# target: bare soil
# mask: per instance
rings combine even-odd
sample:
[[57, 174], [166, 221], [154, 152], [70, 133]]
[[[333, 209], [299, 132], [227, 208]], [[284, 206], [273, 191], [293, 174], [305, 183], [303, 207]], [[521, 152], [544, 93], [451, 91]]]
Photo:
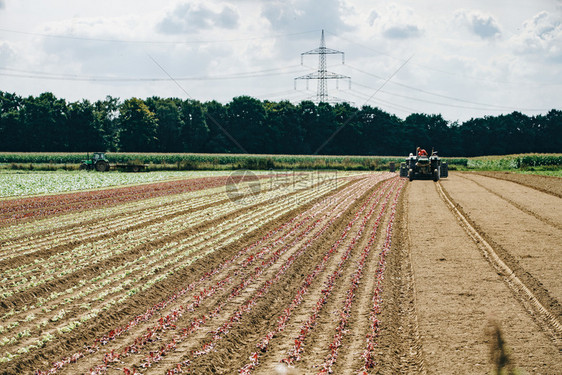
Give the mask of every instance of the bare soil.
[[[410, 247], [415, 278], [417, 310], [426, 367], [429, 373], [490, 374], [489, 351], [490, 337], [485, 334], [491, 321], [497, 321], [501, 326], [513, 360], [517, 367], [529, 373], [558, 373], [562, 365], [559, 344], [535, 322], [527, 309], [518, 300], [504, 280], [483, 256], [477, 244], [470, 238], [437, 192], [434, 184], [415, 180], [408, 190], [408, 229], [411, 242]], [[554, 268], [560, 273], [560, 262], [550, 262], [550, 256], [556, 256], [558, 251], [556, 243], [547, 241], [553, 228], [544, 229], [545, 225], [534, 217], [519, 210], [514, 206], [458, 174], [452, 174], [449, 179], [440, 181], [443, 187], [477, 225], [481, 233], [491, 234], [505, 250], [506, 254], [521, 254], [519, 248], [527, 242], [544, 244], [541, 248], [534, 250], [533, 254], [545, 254], [541, 258], [543, 267], [532, 268], [532, 276], [548, 282], [552, 288], [546, 291], [554, 301], [558, 290]], [[535, 230], [525, 231], [515, 225], [533, 222]], [[542, 193], [535, 192], [533, 197], [538, 200]], [[497, 222], [502, 222], [502, 227], [495, 230]], [[554, 302], [553, 311], [560, 317]]]
[[[0, 365], [0, 374], [32, 374], [37, 370], [50, 370], [54, 361], [63, 361], [57, 374], [86, 374], [97, 368], [96, 373], [122, 374], [128, 371], [149, 374], [188, 372], [198, 374], [234, 374], [245, 368], [256, 374], [319, 374], [335, 349], [337, 356], [329, 371], [338, 374], [490, 374], [493, 368], [490, 358], [491, 329], [496, 323], [502, 331], [512, 364], [522, 373], [562, 374], [561, 282], [562, 247], [562, 185], [559, 179], [520, 175], [453, 173], [446, 180], [409, 182], [387, 175], [384, 181], [371, 174], [362, 175], [283, 214], [248, 226], [254, 212], [275, 215], [275, 200], [239, 207], [164, 236], [153, 237], [148, 229], [171, 220], [223, 209], [228, 199], [154, 216], [143, 216], [142, 208], [130, 211], [141, 218], [135, 225], [120, 229], [122, 214], [103, 218], [115, 224], [110, 231], [75, 241], [58, 240], [60, 244], [0, 262], [0, 272], [8, 278], [17, 267], [23, 270], [54, 255], [109, 238], [122, 239], [125, 234], [147, 228], [146, 241], [122, 254], [107, 257], [92, 265], [39, 286], [0, 299], [0, 343], [23, 331], [22, 337], [0, 347], [0, 358], [37, 338], [51, 327], [62, 327], [80, 318], [80, 307], [66, 304], [64, 295], [54, 298], [82, 280], [95, 276], [163, 247], [172, 249], [183, 241], [197, 242], [198, 232], [211, 242], [225, 224], [233, 225], [224, 240], [229, 243], [204, 256], [204, 248], [193, 253], [201, 258], [97, 316], [49, 342]], [[23, 307], [41, 300], [52, 298], [67, 313], [57, 322], [50, 321], [43, 329], [30, 314], [43, 316], [39, 307], [24, 312]], [[365, 367], [364, 353], [371, 324], [374, 297], [381, 292], [373, 367]], [[299, 355], [287, 367], [281, 363], [287, 360], [297, 341], [303, 344]], [[123, 292], [113, 291], [107, 299], [143, 285], [135, 277]], [[42, 229], [38, 218], [36, 238], [59, 238]], [[538, 310], [531, 306], [529, 295], [545, 309]], [[496, 262], [502, 262], [512, 273], [500, 272]], [[515, 277], [529, 293], [512, 286]], [[483, 241], [497, 254], [497, 261], [491, 257]], [[25, 247], [25, 238], [16, 236], [13, 240]], [[154, 275], [166, 275], [166, 269], [155, 268]], [[119, 279], [111, 280], [106, 289], [119, 285]], [[113, 337], [111, 332], [119, 327], [127, 329]], [[60, 228], [75, 233], [75, 225]], [[341, 341], [334, 347], [333, 340], [341, 333]], [[389, 252], [382, 252], [389, 238]], [[350, 287], [359, 273], [357, 287]], [[86, 285], [74, 293], [86, 293]], [[17, 328], [5, 328], [17, 321]], [[268, 337], [267, 346], [258, 347]], [[79, 353], [72, 361], [64, 359]]]
[[530, 187], [531, 188], [540, 191], [562, 198], [562, 179], [558, 177], [515, 173], [506, 172], [483, 171], [474, 173], [490, 177], [513, 182]]

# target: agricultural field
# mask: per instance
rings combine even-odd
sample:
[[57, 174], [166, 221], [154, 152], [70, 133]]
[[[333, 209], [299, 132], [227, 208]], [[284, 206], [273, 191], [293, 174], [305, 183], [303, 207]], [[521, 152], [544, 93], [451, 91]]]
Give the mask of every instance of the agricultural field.
[[[225, 172], [209, 171], [163, 171], [147, 173], [121, 173], [117, 172], [99, 173], [84, 171], [68, 171], [61, 170], [53, 172], [11, 171], [0, 172], [0, 198], [9, 197], [48, 194], [53, 194], [72, 191], [99, 189], [115, 186], [126, 185], [136, 185], [176, 179], [182, 179], [201, 178], [217, 176], [224, 176]], [[262, 174], [267, 172], [254, 171], [253, 174]]]
[[149, 176], [155, 172], [137, 175], [112, 174], [116, 180], [87, 189], [61, 179], [58, 188], [2, 193], [0, 204], [0, 372], [4, 374], [352, 374], [437, 373], [488, 374], [494, 372], [493, 356], [506, 349], [512, 366], [522, 373], [553, 374], [562, 373], [562, 278], [562, 240], [561, 179], [556, 177], [490, 172], [469, 173], [454, 172], [440, 181], [407, 181], [390, 172], [235, 172], [164, 174], [157, 181], [118, 181], [124, 176]]

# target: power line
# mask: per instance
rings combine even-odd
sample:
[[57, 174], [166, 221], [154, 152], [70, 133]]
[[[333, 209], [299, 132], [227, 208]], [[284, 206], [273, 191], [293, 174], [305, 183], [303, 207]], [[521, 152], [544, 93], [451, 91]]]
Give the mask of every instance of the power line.
[[[15, 77], [37, 79], [44, 79], [68, 81], [81, 81], [104, 82], [151, 82], [170, 81], [173, 79], [158, 77], [122, 77], [100, 76], [89, 76], [62, 74], [45, 72], [29, 71], [11, 68], [0, 68], [0, 76]], [[282, 68], [278, 68], [246, 72], [242, 72], [222, 75], [210, 76], [178, 77], [174, 81], [202, 81], [219, 80], [236, 79], [253, 78], [277, 75], [291, 75], [301, 71], [299, 64]], [[7, 73], [1, 72], [3, 70], [15, 73]]]
[[[392, 102], [387, 101], [377, 97], [376, 99], [372, 100], [374, 105], [384, 104], [386, 108], [387, 107], [395, 108], [404, 112], [411, 113], [421, 113], [422, 111], [405, 106]], [[353, 89], [348, 92], [352, 95], [360, 98], [366, 101], [369, 97], [369, 94], [362, 92], [358, 90]], [[364, 104], [365, 105], [369, 103], [369, 101]]]
[[[550, 109], [538, 109], [520, 108], [500, 106], [488, 106], [484, 104], [476, 103], [475, 104], [483, 105], [478, 107], [468, 106], [439, 102], [417, 98], [388, 91], [381, 90], [381, 93], [394, 96], [416, 101], [450, 107], [456, 108], [469, 109], [474, 109], [488, 111], [503, 111], [507, 110], [512, 111], [521, 111], [540, 112], [547, 111]], [[366, 88], [371, 89], [371, 87], [357, 83], [355, 84]]]
[[[360, 110], [356, 110], [343, 124], [334, 131], [331, 135], [314, 153], [315, 155], [319, 153], [334, 137], [356, 117]], [[365, 102], [369, 102], [388, 82], [408, 63], [412, 59], [413, 55], [412, 55], [397, 68], [385, 81], [382, 85], [377, 88], [374, 92]]]
[[101, 38], [93, 38], [69, 35], [51, 34], [23, 31], [0, 28], [0, 32], [4, 32], [29, 36], [36, 36], [50, 38], [64, 39], [85, 41], [118, 43], [131, 44], [151, 44], [170, 45], [193, 44], [229, 43], [233, 42], [246, 41], [269, 39], [275, 39], [284, 37], [288, 37], [307, 34], [319, 31], [317, 30], [313, 30], [295, 33], [291, 33], [268, 35], [256, 37], [226, 39], [208, 40], [169, 41], [159, 40], [148, 41], [144, 40], [107, 39]]
[[[220, 124], [211, 114], [207, 112], [206, 117], [214, 123], [223, 133], [225, 135], [244, 153], [248, 153], [244, 147]], [[193, 99], [190, 94], [186, 91], [180, 83], [172, 77], [164, 67], [154, 58], [148, 53], [148, 56], [164, 73], [166, 75], [170, 78], [179, 89], [185, 93], [187, 97]]]
[[[543, 111], [549, 109], [539, 109], [517, 108], [506, 106], [496, 105], [492, 105], [484, 103], [477, 102], [436, 93], [397, 82], [391, 82], [392, 84], [412, 90], [424, 93], [430, 95], [455, 101], [479, 106], [483, 106], [486, 108], [479, 108], [457, 105], [443, 103], [430, 101], [404, 96], [402, 97], [414, 100], [423, 101], [428, 103], [451, 106], [451, 107], [473, 109], [483, 109], [506, 110], [514, 110], [537, 111]], [[348, 64], [349, 67], [362, 73], [376, 78], [381, 79], [381, 78], [374, 74], [366, 72], [360, 69], [353, 67]], [[393, 93], [386, 91], [380, 91], [390, 95], [401, 96], [401, 95]], [[362, 87], [369, 88], [368, 86], [364, 86]]]
[[299, 95], [306, 94], [306, 91], [300, 90], [287, 90], [278, 92], [262, 94], [257, 95], [258, 97], [265, 98], [266, 98], [289, 97]]

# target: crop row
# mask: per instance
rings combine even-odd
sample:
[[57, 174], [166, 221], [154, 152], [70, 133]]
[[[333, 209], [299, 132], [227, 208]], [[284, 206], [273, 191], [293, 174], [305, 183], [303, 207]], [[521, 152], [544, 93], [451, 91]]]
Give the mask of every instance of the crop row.
[[391, 249], [394, 221], [398, 200], [398, 195], [394, 200], [389, 221], [386, 228], [386, 232], [385, 241], [379, 257], [378, 265], [374, 275], [376, 282], [374, 293], [372, 299], [370, 318], [370, 328], [366, 335], [366, 345], [362, 357], [364, 361], [364, 365], [360, 375], [367, 375], [367, 370], [376, 367], [375, 354], [378, 342], [378, 338], [380, 330], [380, 322], [379, 317], [382, 311], [382, 307], [383, 303], [382, 294], [384, 275], [386, 268], [386, 256]]
[[[321, 366], [321, 370], [318, 373], [319, 375], [330, 374], [334, 373], [333, 368], [337, 359], [339, 350], [342, 345], [344, 337], [348, 331], [349, 321], [351, 317], [352, 308], [355, 297], [355, 292], [363, 275], [363, 267], [364, 267], [371, 249], [375, 241], [376, 231], [382, 217], [382, 212], [376, 221], [368, 243], [361, 252], [361, 257], [356, 270], [351, 279], [350, 284], [351, 284], [346, 293], [346, 298], [343, 306], [337, 314], [340, 318], [336, 327], [336, 331], [332, 341], [329, 346], [330, 351], [328, 356]], [[384, 245], [379, 257], [379, 266], [385, 263], [385, 257], [390, 248], [391, 231], [387, 229], [387, 233]], [[389, 220], [389, 229], [393, 225], [397, 201], [404, 184], [402, 180], [400, 187], [396, 190]], [[379, 273], [377, 273], [377, 288], [381, 289], [382, 273], [379, 279]]]
[[[165, 204], [182, 201], [189, 205], [192, 199], [202, 197], [208, 200], [214, 197], [229, 198], [226, 194], [232, 184], [221, 185], [217, 187], [209, 187], [202, 189], [177, 192], [172, 190], [169, 194], [161, 195], [157, 197], [130, 201], [128, 203], [111, 206], [103, 206], [99, 208], [90, 208], [85, 211], [78, 211], [60, 216], [53, 217], [49, 220], [43, 218], [41, 224], [43, 231], [53, 231], [79, 222], [83, 223], [93, 219], [107, 221], [106, 217], [120, 214], [124, 217], [138, 210], [146, 209], [161, 210]], [[262, 190], [269, 190], [287, 188], [297, 190], [326, 182], [330, 185], [337, 185], [337, 175], [344, 181], [352, 177], [359, 177], [361, 176], [347, 173], [331, 174], [302, 173], [289, 175], [281, 173], [277, 173], [262, 181], [258, 187]], [[18, 226], [0, 227], [0, 241], [4, 242], [9, 238], [25, 237], [23, 241], [32, 236], [36, 239], [37, 225], [33, 222], [18, 222]], [[254, 191], [257, 183], [250, 182]], [[116, 189], [109, 189], [106, 194], [110, 194]], [[243, 188], [245, 184], [241, 186], [233, 185], [233, 187]]]
[[[233, 325], [240, 322], [242, 315], [249, 312], [257, 302], [258, 299], [268, 292], [270, 287], [276, 282], [286, 273], [288, 269], [298, 256], [302, 255], [306, 249], [302, 248], [298, 252], [288, 259], [281, 269], [276, 273], [274, 278], [267, 281], [263, 285], [254, 296], [241, 306], [219, 329], [215, 330], [212, 339], [206, 343], [198, 350], [193, 353], [195, 357], [207, 354], [215, 347], [217, 341], [221, 340], [232, 328]], [[352, 220], [348, 224], [339, 238], [329, 249], [325, 254], [321, 264], [325, 264], [331, 256], [345, 239], [351, 230], [357, 220], [370, 204], [373, 205], [371, 209], [365, 216], [363, 224], [369, 219], [375, 206], [378, 204], [378, 200], [373, 198], [380, 192], [377, 189], [370, 197], [359, 209]], [[354, 238], [351, 242], [354, 243], [361, 235], [361, 227]]]
[[[284, 263], [268, 280], [264, 281], [260, 287], [234, 312], [216, 329], [212, 331], [212, 336], [211, 340], [201, 345], [200, 348], [193, 351], [193, 357], [199, 357], [205, 355], [213, 351], [217, 343], [226, 335], [230, 332], [233, 327], [239, 323], [244, 315], [251, 311], [256, 304], [258, 300], [267, 294], [272, 286], [279, 281], [282, 276], [286, 274], [295, 260], [302, 256], [311, 245], [315, 241], [322, 236], [325, 232], [346, 209], [352, 203], [354, 199], [350, 200], [349, 196], [345, 198], [349, 201], [344, 207], [345, 199], [338, 207], [338, 212], [318, 231], [303, 244], [297, 247], [298, 250], [286, 259]], [[248, 280], [248, 276], [246, 276], [242, 285], [244, 288], [235, 288], [228, 297], [221, 305], [213, 310], [208, 316], [204, 316], [204, 321], [215, 318], [221, 311], [228, 301], [241, 294], [241, 289], [245, 289], [249, 285]], [[296, 241], [291, 244], [277, 251], [271, 259], [265, 264], [262, 262], [261, 267], [257, 267], [255, 275], [250, 278], [254, 279], [263, 273], [264, 268], [269, 267], [275, 262], [279, 260], [281, 254], [298, 242]], [[165, 345], [156, 357], [151, 356], [146, 358], [144, 364], [149, 366], [158, 361], [169, 351]], [[189, 372], [190, 362], [185, 360], [174, 365], [171, 371], [181, 370], [183, 366]], [[178, 343], [178, 337], [174, 337], [171, 342]], [[184, 334], [187, 336], [193, 332], [189, 330]], [[365, 204], [360, 210], [364, 210]], [[182, 340], [186, 337], [180, 337]]]
[[52, 195], [6, 200], [0, 200], [0, 225], [15, 223], [22, 219], [41, 218], [51, 215], [118, 204], [143, 199], [222, 186], [232, 183], [236, 184], [244, 181], [256, 179], [256, 176], [229, 176], [170, 181], [157, 183], [83, 192], [78, 192], [59, 195]]
[[125, 230], [167, 215], [172, 215], [182, 211], [195, 210], [201, 207], [214, 204], [226, 198], [221, 187], [182, 194], [161, 197], [109, 207], [78, 212], [41, 220], [39, 227], [37, 221], [31, 223], [5, 228], [0, 234], [6, 238], [3, 243], [0, 260], [23, 255], [28, 255], [36, 251], [43, 250], [73, 242], [79, 242], [97, 236], [102, 232], [108, 234], [117, 230]]
[[[107, 155], [111, 161], [117, 163], [138, 162], [150, 164], [148, 169], [157, 170], [159, 166], [168, 166], [174, 169], [201, 169], [202, 165], [206, 169], [248, 169], [259, 170], [295, 168], [300, 169], [345, 169], [368, 170], [374, 165], [387, 164], [391, 161], [396, 161], [402, 159], [395, 157], [360, 156], [322, 156], [300, 155], [274, 155], [220, 154], [196, 154], [166, 153], [162, 154], [154, 153], [112, 153]], [[31, 163], [74, 164], [80, 163], [85, 157], [85, 153], [0, 153], [0, 163], [14, 163], [27, 164]]]
[[[259, 341], [257, 345], [258, 351], [251, 354], [249, 363], [239, 369], [239, 374], [250, 374], [259, 363], [260, 353], [266, 353], [271, 340], [278, 334], [284, 330], [289, 322], [292, 313], [301, 303], [310, 286], [315, 278], [325, 270], [328, 261], [341, 243], [351, 228], [353, 224], [351, 221], [342, 235], [324, 256], [322, 260], [306, 278], [300, 287], [289, 305], [277, 319], [277, 325], [276, 329], [269, 332], [262, 338]], [[389, 186], [388, 182], [376, 193], [380, 194], [372, 204], [370, 209], [364, 217], [358, 230], [355, 236], [351, 241], [341, 259], [336, 273], [331, 275], [330, 279], [337, 277], [349, 255], [360, 237], [368, 221], [372, 215], [384, 192]], [[294, 340], [298, 351], [302, 350], [302, 342], [300, 337]], [[384, 203], [380, 210], [379, 217], [377, 223], [384, 212]], [[355, 222], [362, 211], [361, 210], [356, 213], [353, 223]], [[387, 196], [391, 193], [391, 189]]]
[[[269, 208], [250, 212], [244, 217], [239, 217], [237, 235], [234, 235], [232, 229], [236, 221], [225, 222], [217, 227], [208, 235], [201, 233], [187, 238], [187, 240], [198, 240], [197, 243], [187, 241], [183, 243], [173, 242], [165, 246], [153, 250], [147, 258], [143, 256], [122, 265], [108, 270], [92, 280], [86, 280], [62, 293], [54, 293], [38, 302], [35, 308], [41, 307], [48, 312], [60, 307], [62, 298], [67, 295], [64, 302], [73, 305], [80, 304], [90, 309], [88, 313], [81, 316], [64, 316], [65, 321], [71, 320], [70, 324], [60, 327], [55, 331], [48, 331], [50, 335], [56, 335], [72, 329], [116, 304], [121, 304], [129, 297], [140, 290], [146, 289], [185, 267], [192, 262], [205, 256], [217, 248], [235, 240], [243, 235], [245, 226], [257, 226], [275, 218], [287, 211], [312, 198], [329, 190], [329, 189], [320, 190], [304, 191], [297, 195], [298, 199], [291, 202], [279, 200], [271, 204]], [[106, 291], [93, 301], [87, 302], [80, 300], [102, 288]], [[116, 295], [104, 304], [91, 308], [93, 304], [104, 300], [110, 294]], [[24, 308], [20, 313], [28, 312], [28, 316], [33, 321], [33, 313]], [[59, 320], [58, 316], [53, 316], [49, 320], [55, 322]], [[200, 250], [205, 252], [199, 255], [193, 255]], [[141, 271], [149, 266], [153, 267], [142, 273]], [[46, 306], [46, 302], [53, 302], [50, 306]], [[134, 287], [139, 284], [143, 287]]]
[[551, 167], [560, 167], [562, 164], [562, 154], [523, 154], [521, 155], [491, 156], [480, 157], [469, 159], [467, 165], [468, 167], [473, 169], [496, 170], [503, 170], [524, 169], [529, 168], [550, 166]]
[[[70, 250], [59, 252], [46, 259], [38, 260], [5, 272], [0, 275], [3, 279], [3, 297], [25, 290], [25, 284], [36, 286], [51, 280], [79, 270], [86, 265], [91, 265], [91, 257], [95, 256], [96, 262], [118, 254], [146, 242], [147, 234], [151, 237], [158, 238], [172, 234], [214, 218], [237, 210], [239, 206], [234, 202], [226, 202], [219, 206], [213, 206], [190, 214], [187, 220], [183, 215], [168, 219], [164, 224], [160, 222], [132, 230], [113, 237], [109, 236], [95, 242], [78, 246]], [[59, 239], [63, 239], [66, 243], [71, 242], [75, 243], [84, 238], [82, 233], [78, 232], [76, 237], [67, 232], [59, 232], [42, 241], [30, 244], [25, 248], [17, 247], [10, 251], [20, 256], [44, 249], [43, 243], [53, 246], [60, 244]], [[142, 218], [134, 215], [110, 224], [94, 225], [89, 232], [91, 236], [102, 231], [108, 233], [113, 226], [124, 231], [131, 225], [138, 225]], [[274, 190], [264, 192], [252, 198], [257, 202], [262, 203], [269, 199], [278, 198], [279, 192]], [[177, 212], [185, 209], [185, 203], [180, 203], [167, 208], [164, 212], [156, 210], [153, 214], [161, 216], [170, 212]], [[205, 240], [209, 239], [203, 233], [199, 233], [199, 237]], [[29, 273], [39, 274], [41, 278], [34, 276], [27, 278]], [[150, 219], [150, 213], [142, 212], [141, 214]], [[66, 266], [67, 262], [73, 264], [71, 268]], [[318, 189], [325, 189], [330, 187], [326, 185]], [[112, 245], [117, 242], [118, 247]]]
[[[199, 190], [189, 193], [155, 198], [102, 209], [84, 211], [55, 218], [42, 220], [40, 225], [44, 232], [51, 231], [46, 234], [35, 234], [37, 229], [37, 223], [30, 225], [24, 230], [20, 230], [20, 225], [15, 230], [14, 235], [19, 238], [15, 240], [5, 240], [0, 260], [15, 256], [28, 255], [35, 251], [63, 245], [67, 243], [80, 241], [97, 236], [103, 231], [107, 236], [112, 230], [128, 230], [132, 227], [137, 227], [143, 223], [152, 221], [156, 218], [160, 220], [167, 215], [175, 216], [197, 208], [210, 205], [229, 198], [224, 192], [224, 188], [216, 188], [214, 189]], [[260, 195], [252, 194], [250, 203], [258, 203], [265, 192], [269, 193], [268, 197], [275, 196], [281, 196], [290, 192], [286, 189], [282, 189], [278, 186], [272, 186], [267, 185], [259, 191]], [[240, 206], [234, 202], [230, 202], [230, 208], [236, 209]], [[330, 184], [324, 184], [322, 188], [330, 188]], [[10, 231], [5, 230], [4, 235], [10, 235]], [[313, 185], [307, 185], [304, 189], [309, 189]], [[89, 230], [84, 230], [83, 226], [87, 226]], [[0, 230], [0, 237], [4, 234]]]
[[7, 197], [20, 197], [33, 195], [54, 194], [82, 190], [101, 189], [113, 186], [133, 185], [151, 183], [174, 179], [183, 179], [217, 177], [226, 175], [231, 172], [207, 171], [193, 171], [189, 172], [183, 171], [174, 171], [143, 173], [106, 173], [53, 171], [51, 172], [34, 172], [2, 173], [2, 178], [0, 178], [0, 198]]
[[[122, 292], [125, 287], [129, 287], [128, 296], [135, 292], [134, 284], [143, 283], [142, 289], [146, 289], [158, 281], [162, 281], [162, 275], [147, 281], [147, 278], [161, 269], [165, 270], [171, 267], [177, 270], [181, 266], [187, 266], [181, 262], [203, 249], [211, 249], [206, 254], [219, 247], [234, 241], [242, 235], [232, 231], [232, 227], [240, 225], [240, 218], [243, 223], [242, 227], [256, 225], [264, 222], [264, 216], [271, 220], [293, 207], [281, 201], [258, 210], [253, 211], [234, 220], [226, 221], [208, 230], [209, 234], [200, 232], [187, 238], [183, 241], [171, 243], [153, 250], [148, 256], [142, 256], [113, 268], [90, 280], [83, 280], [78, 284], [62, 293], [51, 293], [47, 298], [41, 298], [35, 306], [31, 305], [29, 309], [41, 307], [41, 312], [45, 313], [70, 303], [75, 303], [89, 296], [97, 290], [104, 289], [95, 299], [82, 303], [87, 305], [91, 311], [86, 315], [92, 318], [92, 311], [97, 312], [104, 309], [94, 310], [90, 305], [97, 301], [103, 301], [107, 295]], [[113, 255], [123, 253], [137, 245], [127, 233], [124, 239], [118, 239], [117, 243], [112, 248], [111, 241], [106, 240], [100, 248], [109, 247], [113, 249]], [[94, 254], [94, 263], [99, 262], [100, 255], [86, 251], [84, 256], [87, 260]], [[53, 276], [48, 276], [37, 280], [35, 285], [39, 285]], [[146, 233], [141, 232], [138, 238], [141, 243], [146, 240]], [[77, 269], [67, 269], [58, 276], [62, 277], [68, 273], [77, 271]], [[109, 284], [116, 281], [120, 281], [121, 285], [111, 288]], [[64, 302], [49, 305], [49, 302], [59, 301], [66, 295]], [[103, 307], [110, 307], [111, 301]], [[50, 321], [58, 321], [55, 316]], [[59, 253], [52, 257], [60, 257]], [[142, 269], [148, 269], [143, 274]], [[119, 302], [124, 301], [125, 295]], [[115, 246], [122, 249], [115, 250]], [[31, 313], [27, 309], [29, 318]], [[64, 261], [70, 262], [68, 258]]]
[[[204, 288], [200, 291], [201, 292], [194, 294], [200, 298], [196, 301], [192, 301], [192, 303], [196, 302], [200, 304], [200, 300], [210, 297], [213, 293], [209, 291], [216, 291], [219, 286], [222, 288], [227, 284], [231, 282], [229, 280], [235, 278], [231, 275], [223, 278], [216, 284], [214, 288], [210, 286]], [[237, 273], [246, 268], [250, 266], [252, 263], [257, 261], [265, 256], [267, 252], [261, 252], [261, 251], [256, 254], [249, 256], [246, 261], [239, 265], [240, 268], [236, 268], [233, 270], [231, 266], [229, 273], [235, 270]], [[252, 280], [256, 280], [260, 275], [253, 272], [250, 272], [242, 278], [242, 284], [237, 284], [234, 289], [240, 292], [247, 287], [248, 283]], [[297, 240], [298, 236], [292, 232], [297, 228], [293, 227], [292, 231], [289, 232], [283, 237], [287, 237], [290, 233], [290, 236], [296, 236], [293, 241]], [[273, 255], [273, 257], [269, 258], [270, 266], [278, 258], [280, 254], [277, 254], [277, 256]], [[323, 205], [315, 205], [314, 208], [317, 212], [316, 215], [324, 211], [320, 210]], [[335, 210], [336, 204], [323, 204], [324, 207], [331, 207], [331, 210]], [[314, 229], [314, 226], [310, 227], [307, 226], [308, 233]], [[176, 309], [175, 315], [181, 314], [181, 311]], [[139, 342], [137, 339], [137, 347], [142, 340], [142, 334]], [[287, 240], [282, 240], [277, 244], [273, 244], [276, 246]], [[271, 246], [268, 251], [271, 252], [274, 246]], [[348, 197], [343, 200], [352, 201]], [[219, 268], [224, 269], [229, 267], [224, 266]], [[129, 352], [126, 349], [123, 355]], [[267, 268], [263, 263], [261, 266]], [[98, 351], [97, 346], [94, 351]], [[214, 274], [214, 272], [210, 272], [209, 274]], [[154, 332], [158, 332], [157, 328]], [[169, 323], [171, 321], [165, 320]], [[264, 262], [268, 262], [265, 259]], [[363, 189], [366, 187], [364, 185]], [[307, 220], [311, 220], [307, 218]], [[340, 195], [341, 198], [341, 192]]]
[[[319, 298], [313, 306], [312, 310], [308, 316], [307, 320], [301, 325], [298, 336], [294, 338], [294, 344], [287, 354], [282, 360], [282, 362], [292, 365], [301, 359], [301, 355], [304, 349], [304, 342], [316, 325], [317, 320], [321, 312], [326, 304], [336, 285], [336, 281], [340, 278], [351, 252], [354, 248], [357, 240], [360, 237], [361, 233], [359, 233], [357, 238], [349, 245], [347, 250], [342, 256], [335, 270], [327, 277], [321, 294]], [[386, 206], [386, 202], [381, 209], [375, 225], [377, 226], [381, 216], [384, 212]], [[385, 199], [388, 200], [391, 193], [390, 191]]]
[[[149, 367], [154, 363], [158, 362], [164, 355], [204, 325], [209, 321], [217, 317], [230, 300], [238, 296], [268, 268], [280, 259], [281, 255], [289, 249], [293, 247], [314, 229], [321, 221], [317, 220], [305, 228], [302, 232], [298, 234], [292, 242], [275, 251], [269, 259], [262, 261], [261, 265], [253, 271], [240, 277], [243, 281], [232, 289], [226, 300], [214, 308], [211, 313], [194, 319], [188, 325], [190, 329], [184, 328], [180, 336], [174, 336], [173, 340], [162, 347], [157, 355], [151, 355], [146, 357], [141, 367]], [[326, 214], [323, 216], [331, 219], [326, 223], [307, 240], [303, 245], [299, 246], [299, 251], [291, 256], [286, 262], [284, 267], [275, 275], [277, 279], [286, 271], [288, 267], [296, 258], [304, 253], [309, 246], [323, 234], [352, 202], [353, 192], [348, 191], [345, 198], [342, 200]], [[232, 318], [223, 323], [222, 327], [216, 330], [213, 338], [217, 339], [217, 333], [226, 333], [237, 320]], [[241, 266], [244, 270], [255, 261], [263, 258], [266, 251], [261, 250], [256, 256], [248, 257]], [[257, 293], [258, 297], [264, 294], [265, 290], [272, 285], [273, 280], [268, 280]], [[213, 345], [203, 345], [204, 349], [199, 351], [197, 355], [201, 355], [212, 349]], [[245, 305], [247, 309], [257, 302], [255, 298]], [[273, 247], [265, 249], [270, 252]], [[174, 367], [178, 368], [178, 364]], [[336, 212], [335, 216], [332, 215]]]

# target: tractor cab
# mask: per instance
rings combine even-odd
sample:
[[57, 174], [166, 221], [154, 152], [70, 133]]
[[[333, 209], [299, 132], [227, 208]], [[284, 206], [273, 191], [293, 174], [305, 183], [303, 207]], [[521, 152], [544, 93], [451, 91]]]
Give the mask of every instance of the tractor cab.
[[102, 159], [102, 160], [106, 160], [105, 153], [101, 152], [95, 152], [92, 157], [92, 161], [96, 161]]

